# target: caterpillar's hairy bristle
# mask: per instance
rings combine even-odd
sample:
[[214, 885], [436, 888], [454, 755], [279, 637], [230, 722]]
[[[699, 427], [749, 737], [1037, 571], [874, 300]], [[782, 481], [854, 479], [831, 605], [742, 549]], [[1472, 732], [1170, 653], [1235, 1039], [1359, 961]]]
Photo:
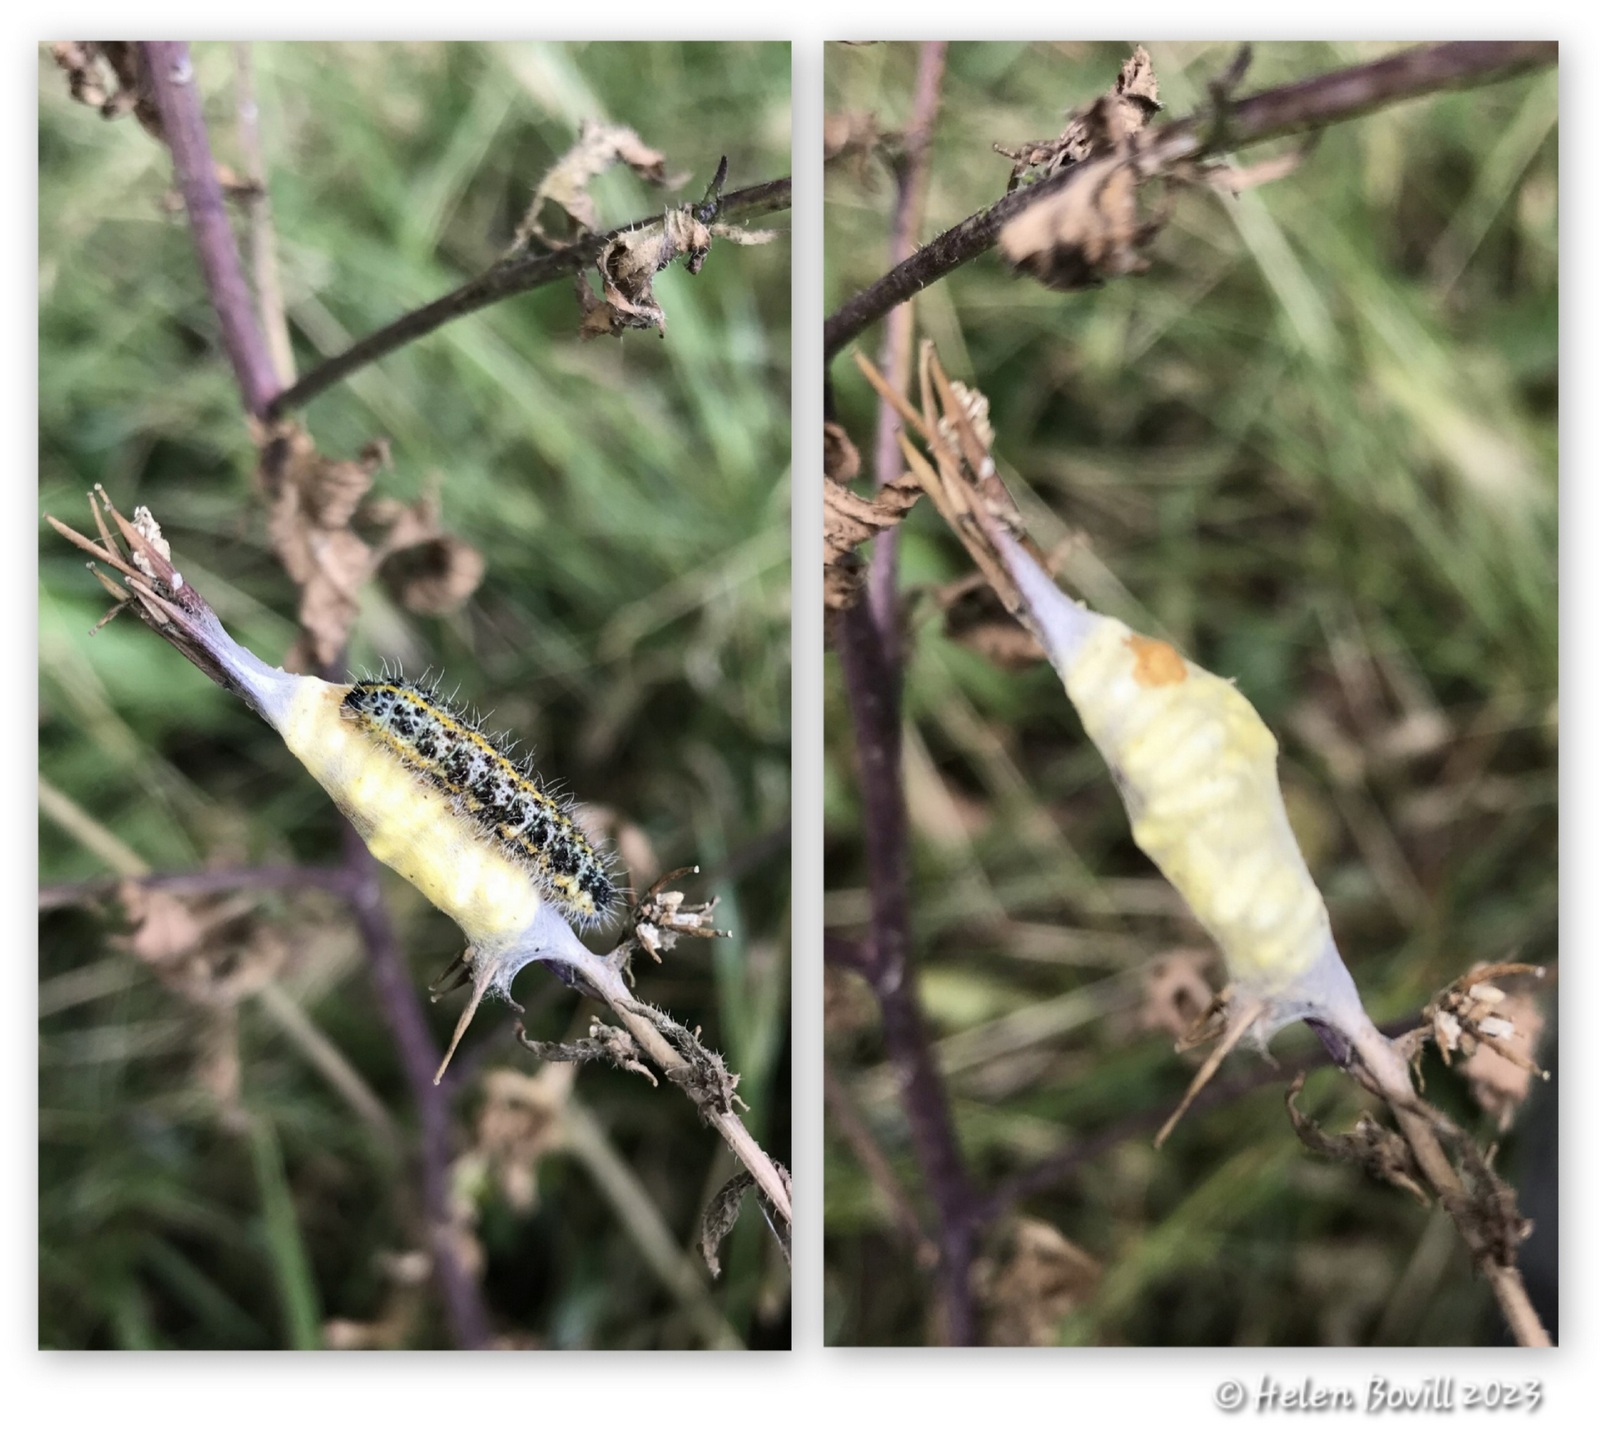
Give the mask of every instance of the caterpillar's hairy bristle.
[[439, 697], [433, 687], [386, 675], [356, 682], [342, 700], [343, 711], [437, 788], [450, 795], [488, 837], [500, 843], [531, 872], [546, 897], [570, 920], [583, 925], [606, 918], [620, 894], [604, 857], [574, 819], [565, 798], [539, 781], [526, 761], [513, 760], [506, 742], [484, 733], [478, 723]]

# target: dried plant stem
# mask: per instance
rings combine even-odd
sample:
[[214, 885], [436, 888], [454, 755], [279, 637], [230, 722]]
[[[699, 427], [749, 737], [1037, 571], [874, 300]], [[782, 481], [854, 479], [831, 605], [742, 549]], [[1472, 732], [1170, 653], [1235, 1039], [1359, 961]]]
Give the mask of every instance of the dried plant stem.
[[1521, 1346], [1550, 1347], [1551, 1341], [1529, 1299], [1518, 1268], [1501, 1262], [1484, 1240], [1477, 1226], [1465, 1217], [1470, 1200], [1458, 1174], [1414, 1090], [1408, 1063], [1392, 1043], [1371, 1027], [1364, 1033], [1345, 1032], [1375, 1090], [1389, 1105], [1419, 1167], [1459, 1231], [1481, 1273], [1486, 1277], [1516, 1342]]
[[[604, 963], [602, 971], [586, 971], [584, 975], [650, 1060], [672, 1079], [688, 1077], [692, 1070], [690, 1062], [669, 1042], [647, 1016], [614, 963]], [[755, 1180], [776, 1212], [792, 1227], [792, 1204], [788, 1183], [733, 1111], [723, 1109], [713, 1101], [696, 1099], [693, 1087], [680, 1081], [705, 1118]]]
[[[1229, 104], [1224, 113], [1195, 115], [1157, 130], [1146, 153], [1151, 163], [1170, 163], [1315, 129], [1437, 91], [1489, 83], [1556, 62], [1558, 47], [1554, 42], [1452, 42], [1413, 48], [1368, 64], [1344, 69], [1259, 93]], [[1024, 209], [1075, 182], [1076, 166], [1069, 166], [1034, 185], [1012, 191], [995, 204], [961, 221], [842, 305], [824, 323], [824, 355], [826, 363], [866, 327], [928, 285], [991, 248], [1004, 224]]]
[[[484, 273], [435, 300], [404, 315], [315, 368], [271, 401], [270, 412], [275, 417], [304, 405], [351, 374], [452, 321], [505, 299], [571, 276], [590, 266], [615, 237], [659, 220], [660, 215], [652, 215], [604, 234], [588, 236], [561, 250], [539, 254], [520, 253], [500, 261]], [[717, 220], [747, 219], [789, 208], [792, 181], [785, 177], [729, 193], [718, 200], [715, 213]]]
[[194, 71], [186, 42], [141, 42], [142, 52], [183, 198], [204, 281], [247, 410], [256, 417], [264, 414], [278, 387], [268, 352], [254, 317], [201, 112]]

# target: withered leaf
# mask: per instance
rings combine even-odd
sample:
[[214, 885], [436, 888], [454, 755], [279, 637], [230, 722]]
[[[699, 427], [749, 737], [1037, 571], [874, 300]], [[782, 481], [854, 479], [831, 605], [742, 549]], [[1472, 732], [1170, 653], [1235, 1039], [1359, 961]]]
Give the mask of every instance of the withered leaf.
[[340, 654], [359, 611], [359, 590], [375, 567], [373, 550], [350, 526], [379, 469], [388, 462], [388, 447], [380, 441], [367, 445], [355, 460], [331, 460], [320, 454], [308, 434], [296, 424], [287, 420], [253, 426], [258, 448], [257, 480], [268, 502], [268, 535], [288, 575], [301, 589], [298, 618], [303, 632], [287, 665], [325, 667]]
[[1025, 142], [1016, 146], [993, 145], [997, 152], [1014, 161], [1007, 187], [1008, 193], [1025, 179], [1036, 181], [1068, 165], [1076, 164], [1111, 150], [1114, 135], [1131, 137], [1143, 130], [1151, 116], [1161, 109], [1157, 80], [1148, 52], [1140, 45], [1123, 65], [1111, 90], [1071, 116], [1061, 134], [1054, 140]]
[[1212, 954], [1196, 949], [1182, 949], [1172, 952], [1151, 967], [1143, 978], [1144, 1004], [1139, 1015], [1139, 1025], [1146, 1030], [1167, 1032], [1175, 1041], [1184, 1038], [1211, 1007], [1214, 994], [1205, 972], [1213, 962]]
[[842, 426], [827, 420], [824, 424], [824, 472], [826, 477], [837, 482], [846, 484], [854, 480], [860, 473], [861, 463], [859, 452]]
[[158, 107], [144, 67], [143, 54], [137, 43], [128, 41], [68, 41], [52, 43], [52, 58], [66, 74], [73, 99], [98, 109], [105, 119], [116, 119], [132, 111], [149, 134], [161, 141], [165, 138]]
[[441, 529], [438, 493], [430, 490], [410, 505], [388, 498], [371, 501], [362, 516], [388, 528], [374, 555], [378, 575], [396, 601], [412, 613], [442, 615], [458, 611], [482, 582], [487, 564], [478, 549]]
[[1051, 172], [1069, 163], [1077, 166], [1077, 173], [1063, 188], [1027, 208], [1003, 227], [998, 245], [1007, 262], [1051, 288], [1066, 291], [1094, 287], [1111, 278], [1142, 271], [1148, 265], [1141, 252], [1163, 225], [1164, 217], [1141, 222], [1137, 193], [1145, 178], [1138, 165], [1139, 139], [1148, 119], [1159, 107], [1154, 72], [1142, 47], [1125, 64], [1115, 87], [1077, 116], [1053, 147], [1036, 147], [1017, 157], [1012, 182], [1028, 167]]
[[571, 149], [556, 162], [537, 187], [528, 210], [514, 235], [512, 251], [523, 249], [534, 238], [553, 248], [564, 242], [551, 237], [542, 226], [541, 215], [547, 202], [557, 205], [568, 216], [572, 228], [579, 232], [593, 231], [598, 225], [594, 202], [587, 189], [591, 181], [618, 162], [628, 165], [642, 180], [661, 187], [676, 188], [684, 182], [684, 176], [667, 177], [664, 154], [644, 144], [634, 129], [586, 120], [580, 127], [579, 137]]
[[[790, 1257], [790, 1236], [785, 1224], [773, 1216], [752, 1175], [742, 1170], [725, 1183], [713, 1196], [703, 1216], [700, 1244], [703, 1257], [713, 1278], [720, 1275], [718, 1252], [723, 1241], [737, 1220], [746, 1192], [755, 1189], [758, 1203], [769, 1227], [778, 1241], [786, 1259]], [[788, 1172], [779, 1164], [778, 1170], [787, 1187], [789, 1181]]]
[[859, 585], [854, 547], [899, 522], [921, 496], [922, 490], [916, 479], [907, 474], [880, 489], [872, 500], [857, 494], [833, 478], [824, 476], [825, 600], [832, 609], [851, 607]]
[[537, 1204], [537, 1167], [545, 1155], [560, 1148], [565, 1140], [561, 1117], [572, 1088], [573, 1072], [569, 1066], [551, 1065], [532, 1076], [509, 1068], [489, 1071], [483, 1079], [484, 1101], [475, 1123], [473, 1153], [481, 1158], [513, 1211], [531, 1212]]
[[129, 879], [120, 885], [117, 896], [132, 929], [115, 943], [144, 962], [164, 985], [199, 1005], [219, 1009], [232, 1006], [270, 982], [288, 961], [289, 944], [279, 927], [260, 921], [252, 903], [235, 896], [184, 899]]
[[1430, 1202], [1424, 1178], [1404, 1137], [1376, 1122], [1369, 1114], [1362, 1113], [1351, 1132], [1340, 1135], [1327, 1133], [1311, 1118], [1298, 1110], [1296, 1100], [1305, 1083], [1304, 1072], [1298, 1074], [1286, 1092], [1286, 1110], [1297, 1136], [1308, 1149], [1336, 1161], [1358, 1165], [1371, 1176], [1408, 1192], [1424, 1205]]

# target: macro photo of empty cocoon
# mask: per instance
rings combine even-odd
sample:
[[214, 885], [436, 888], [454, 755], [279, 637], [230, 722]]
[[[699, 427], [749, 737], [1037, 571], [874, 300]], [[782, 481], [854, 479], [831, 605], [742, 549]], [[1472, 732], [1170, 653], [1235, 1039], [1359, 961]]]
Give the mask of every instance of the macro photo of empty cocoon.
[[1135, 43], [861, 43], [825, 47], [825, 1087], [824, 1340], [835, 1346], [1540, 1346], [1557, 1339], [1557, 46], [1553, 43]]
[[38, 1345], [44, 1349], [733, 1350], [790, 1348], [790, 46], [786, 43], [209, 43], [76, 41], [39, 45]]

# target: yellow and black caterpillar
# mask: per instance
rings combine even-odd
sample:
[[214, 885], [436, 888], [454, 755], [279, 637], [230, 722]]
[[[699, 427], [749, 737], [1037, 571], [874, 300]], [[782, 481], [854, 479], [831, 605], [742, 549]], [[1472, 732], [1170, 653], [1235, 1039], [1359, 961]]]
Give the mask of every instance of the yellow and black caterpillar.
[[504, 755], [493, 741], [459, 713], [451, 712], [435, 692], [424, 686], [386, 679], [357, 681], [343, 696], [341, 710], [432, 785], [445, 794], [491, 838], [503, 843], [527, 868], [550, 902], [580, 926], [606, 918], [619, 892], [604, 859], [570, 815], [527, 768]]

